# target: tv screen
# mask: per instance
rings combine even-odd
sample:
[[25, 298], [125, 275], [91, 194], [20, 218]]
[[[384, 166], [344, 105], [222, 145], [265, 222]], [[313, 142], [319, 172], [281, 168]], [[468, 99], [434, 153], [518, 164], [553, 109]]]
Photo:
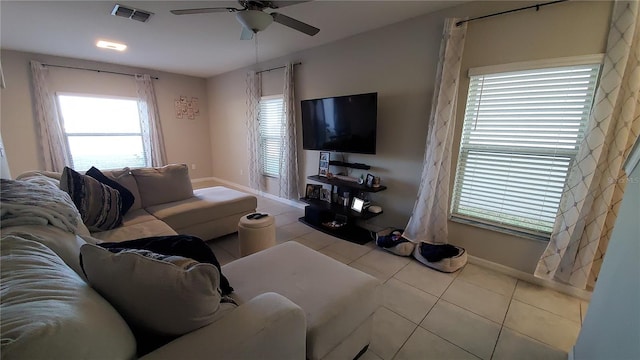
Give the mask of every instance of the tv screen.
[[376, 154], [377, 98], [377, 93], [362, 94], [307, 100], [301, 101], [301, 112], [303, 131], [303, 149], [308, 150], [322, 150], [353, 153]]

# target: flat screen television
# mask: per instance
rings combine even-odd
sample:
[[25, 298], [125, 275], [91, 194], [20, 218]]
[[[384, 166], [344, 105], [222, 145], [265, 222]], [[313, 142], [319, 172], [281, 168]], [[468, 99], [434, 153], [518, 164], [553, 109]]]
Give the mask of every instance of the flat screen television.
[[321, 150], [351, 153], [376, 154], [377, 100], [377, 93], [366, 93], [353, 95], [306, 100], [301, 101], [301, 113], [303, 132], [303, 150]]

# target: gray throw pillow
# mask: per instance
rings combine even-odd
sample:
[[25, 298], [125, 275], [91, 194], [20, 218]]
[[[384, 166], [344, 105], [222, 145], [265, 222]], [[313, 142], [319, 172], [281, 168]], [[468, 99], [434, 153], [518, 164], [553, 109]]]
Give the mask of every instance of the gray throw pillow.
[[178, 256], [162, 255], [145, 250], [127, 249], [114, 253], [97, 245], [88, 244], [81, 246], [81, 265], [90, 285], [94, 288], [117, 309], [128, 323], [160, 335], [181, 335], [208, 325], [237, 306], [228, 302], [221, 303], [222, 297], [219, 288], [220, 274], [214, 265]]
[[112, 229], [120, 225], [122, 221], [121, 209], [122, 207], [122, 201], [120, 193], [115, 189], [103, 184], [89, 176], [82, 175], [68, 167], [64, 168], [60, 181], [60, 188], [69, 194], [71, 198], [78, 210], [84, 223], [91, 232], [104, 231]]

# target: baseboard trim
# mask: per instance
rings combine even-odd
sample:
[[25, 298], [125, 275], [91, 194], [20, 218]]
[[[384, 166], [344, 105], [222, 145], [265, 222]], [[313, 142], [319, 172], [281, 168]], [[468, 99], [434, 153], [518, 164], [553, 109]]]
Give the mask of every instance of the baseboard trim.
[[209, 181], [216, 181], [216, 179], [212, 177], [204, 177], [206, 178], [201, 178], [191, 179], [191, 183], [194, 184], [201, 183]]
[[534, 275], [493, 262], [477, 257], [469, 255], [468, 258], [468, 262], [477, 265], [511, 276], [524, 281], [552, 289], [565, 294], [585, 300], [589, 301], [592, 293], [586, 290], [580, 289], [564, 284], [549, 280], [536, 277]]
[[206, 178], [193, 179], [191, 183], [200, 183], [208, 181], [214, 181], [236, 188], [245, 192], [250, 193], [280, 202], [287, 205], [302, 209], [307, 205], [301, 202], [287, 199], [284, 199], [272, 194], [265, 192], [256, 190], [249, 187], [245, 186], [223, 179], [215, 177], [208, 177]]

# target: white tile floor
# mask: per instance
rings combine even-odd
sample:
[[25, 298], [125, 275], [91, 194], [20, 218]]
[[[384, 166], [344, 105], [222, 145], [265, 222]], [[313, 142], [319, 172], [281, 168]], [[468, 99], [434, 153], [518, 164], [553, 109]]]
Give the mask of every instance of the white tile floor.
[[[382, 283], [383, 304], [374, 316], [374, 326], [370, 348], [360, 359], [564, 359], [575, 342], [588, 304], [580, 299], [570, 297], [552, 290], [536, 286], [476, 265], [468, 264], [461, 270], [453, 274], [446, 274], [432, 270], [409, 258], [399, 257], [377, 248], [373, 242], [362, 246], [332, 237], [298, 222], [304, 211], [267, 198], [258, 197], [258, 211], [267, 212], [276, 217], [278, 243], [294, 240], [353, 267], [377, 277]], [[220, 262], [224, 264], [238, 258], [237, 234], [232, 234], [209, 242]]]

